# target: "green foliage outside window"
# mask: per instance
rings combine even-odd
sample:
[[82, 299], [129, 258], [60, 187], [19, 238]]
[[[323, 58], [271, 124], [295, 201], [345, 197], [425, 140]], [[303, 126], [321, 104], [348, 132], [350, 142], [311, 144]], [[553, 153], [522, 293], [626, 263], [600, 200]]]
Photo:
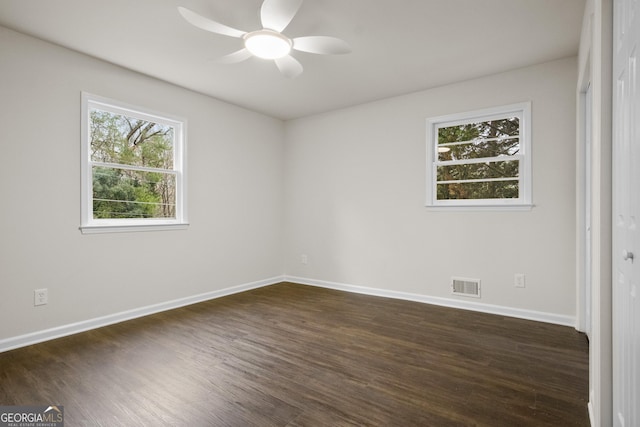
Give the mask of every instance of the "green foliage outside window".
[[176, 180], [172, 172], [174, 159], [173, 150], [174, 131], [172, 127], [92, 108], [90, 112], [90, 140], [93, 186], [93, 218], [175, 218]]
[[[520, 164], [519, 159], [513, 157], [520, 153], [520, 139], [519, 135], [520, 123], [517, 117], [500, 119], [438, 128], [438, 162], [446, 162], [437, 166], [437, 200], [466, 199], [511, 199], [519, 197], [519, 182]], [[449, 162], [463, 161], [461, 163], [447, 164]], [[485, 162], [475, 160], [487, 158]]]

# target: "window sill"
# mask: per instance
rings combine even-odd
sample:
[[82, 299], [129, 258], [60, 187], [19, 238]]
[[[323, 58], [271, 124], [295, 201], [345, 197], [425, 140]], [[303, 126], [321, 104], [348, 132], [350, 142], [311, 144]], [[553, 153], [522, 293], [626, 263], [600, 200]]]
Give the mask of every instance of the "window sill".
[[426, 208], [429, 211], [531, 211], [535, 205], [531, 204], [519, 204], [517, 205], [427, 205]]
[[112, 233], [135, 232], [158, 231], [181, 230], [187, 229], [189, 225], [188, 223], [182, 223], [178, 224], [160, 224], [138, 225], [91, 225], [78, 227], [83, 234], [95, 234]]

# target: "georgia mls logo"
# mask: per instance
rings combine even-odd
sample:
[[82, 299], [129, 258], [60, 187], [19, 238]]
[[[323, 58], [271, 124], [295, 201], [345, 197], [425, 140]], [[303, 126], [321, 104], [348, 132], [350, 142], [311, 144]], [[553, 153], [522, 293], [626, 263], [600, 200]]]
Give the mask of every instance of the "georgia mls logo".
[[0, 406], [0, 427], [64, 427], [64, 407], [60, 405], [51, 405], [47, 406]]

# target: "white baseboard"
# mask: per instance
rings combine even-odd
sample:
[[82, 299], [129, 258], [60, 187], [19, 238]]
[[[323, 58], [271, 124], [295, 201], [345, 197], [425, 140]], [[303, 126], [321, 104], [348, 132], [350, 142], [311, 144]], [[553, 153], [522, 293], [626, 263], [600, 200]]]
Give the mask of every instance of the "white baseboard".
[[278, 283], [284, 281], [284, 275], [272, 278], [240, 285], [174, 300], [112, 314], [100, 317], [52, 328], [23, 335], [0, 340], [0, 352], [2, 352], [62, 337], [145, 316], [189, 305], [214, 299], [262, 287]]
[[575, 317], [555, 314], [473, 302], [379, 289], [333, 282], [290, 276], [278, 276], [272, 278], [240, 285], [166, 302], [125, 311], [87, 320], [0, 340], [0, 353], [14, 349], [86, 331], [133, 319], [185, 306], [279, 283], [284, 281], [368, 295], [399, 299], [455, 308], [500, 315], [568, 326], [575, 326]]
[[575, 318], [571, 316], [562, 315], [550, 313], [474, 302], [409, 293], [386, 290], [326, 281], [290, 276], [284, 276], [285, 281], [296, 283], [362, 294], [412, 301], [448, 307], [524, 319], [548, 323], [574, 327], [575, 325]]

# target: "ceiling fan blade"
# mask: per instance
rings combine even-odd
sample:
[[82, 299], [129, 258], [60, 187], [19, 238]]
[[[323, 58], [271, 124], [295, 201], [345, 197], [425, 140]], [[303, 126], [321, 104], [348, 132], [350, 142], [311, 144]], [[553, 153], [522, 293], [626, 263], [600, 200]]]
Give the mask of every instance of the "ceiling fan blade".
[[289, 78], [294, 78], [301, 74], [303, 70], [303, 66], [296, 59], [289, 55], [288, 55], [281, 58], [275, 59], [275, 63], [282, 74]]
[[245, 48], [242, 49], [214, 60], [217, 63], [225, 64], [229, 64], [238, 63], [250, 58], [253, 55]]
[[233, 28], [204, 17], [184, 7], [178, 7], [178, 11], [187, 22], [201, 29], [211, 32], [227, 36], [241, 38], [246, 32]]
[[325, 36], [309, 36], [305, 37], [293, 38], [293, 48], [300, 51], [318, 54], [344, 54], [352, 52], [350, 46], [344, 41], [337, 38]]
[[297, 12], [302, 3], [302, 0], [264, 0], [261, 9], [261, 21], [263, 27], [279, 32], [282, 32], [289, 24]]

